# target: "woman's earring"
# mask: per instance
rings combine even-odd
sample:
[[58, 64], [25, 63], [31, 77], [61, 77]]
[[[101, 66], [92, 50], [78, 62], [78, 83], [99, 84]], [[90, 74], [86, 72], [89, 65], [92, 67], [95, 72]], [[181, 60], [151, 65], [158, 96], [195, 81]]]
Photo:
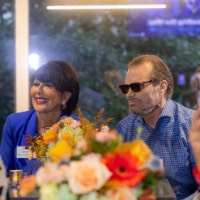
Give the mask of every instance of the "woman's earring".
[[62, 105], [62, 109], [65, 110], [66, 108], [66, 103]]

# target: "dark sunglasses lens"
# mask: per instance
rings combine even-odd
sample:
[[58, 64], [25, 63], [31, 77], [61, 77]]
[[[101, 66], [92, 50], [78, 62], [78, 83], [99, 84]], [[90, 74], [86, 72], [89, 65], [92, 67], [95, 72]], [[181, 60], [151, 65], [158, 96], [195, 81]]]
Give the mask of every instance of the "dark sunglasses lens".
[[120, 85], [119, 87], [121, 91], [123, 94], [127, 94], [129, 89], [129, 85]]
[[141, 89], [141, 84], [137, 83], [133, 83], [129, 85], [131, 86], [130, 87], [133, 92], [139, 92]]

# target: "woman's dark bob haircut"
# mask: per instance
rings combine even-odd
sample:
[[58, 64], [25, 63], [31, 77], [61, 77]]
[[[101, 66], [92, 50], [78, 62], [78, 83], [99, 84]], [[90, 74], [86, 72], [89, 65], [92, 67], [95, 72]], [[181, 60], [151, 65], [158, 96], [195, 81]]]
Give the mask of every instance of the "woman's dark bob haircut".
[[66, 106], [62, 109], [62, 114], [69, 115], [71, 115], [75, 110], [78, 102], [79, 96], [79, 90], [80, 90], [79, 86], [79, 82], [77, 73], [73, 66], [67, 62], [63, 61], [49, 61], [49, 62], [42, 66], [32, 73], [31, 78], [31, 84], [32, 86], [34, 80], [38, 80], [44, 83], [50, 83], [54, 86], [56, 90], [61, 92], [62, 93], [66, 92], [67, 91], [71, 93], [71, 95], [70, 99], [66, 102]]

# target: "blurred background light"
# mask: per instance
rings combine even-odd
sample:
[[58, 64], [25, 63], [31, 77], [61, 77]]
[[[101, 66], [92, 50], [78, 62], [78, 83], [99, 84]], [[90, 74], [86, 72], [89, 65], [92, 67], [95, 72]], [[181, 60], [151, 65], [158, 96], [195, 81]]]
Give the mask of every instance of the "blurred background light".
[[135, 4], [137, 5], [69, 5], [71, 6], [63, 5], [57, 5], [47, 6], [47, 9], [50, 10], [78, 10], [99, 9], [162, 9], [166, 8], [166, 5], [164, 4], [145, 4], [139, 5]]
[[29, 53], [29, 59], [28, 57], [29, 63], [29, 67], [35, 70], [39, 68], [39, 64], [40, 60], [39, 55], [35, 53], [31, 53], [30, 55]]

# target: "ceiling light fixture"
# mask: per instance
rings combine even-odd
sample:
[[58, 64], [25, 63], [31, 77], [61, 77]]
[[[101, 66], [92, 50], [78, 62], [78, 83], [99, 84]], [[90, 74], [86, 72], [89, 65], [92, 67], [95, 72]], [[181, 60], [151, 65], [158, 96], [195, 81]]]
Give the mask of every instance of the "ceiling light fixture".
[[164, 4], [145, 4], [147, 5], [143, 4], [145, 5], [72, 5], [68, 6], [62, 5], [57, 5], [47, 6], [47, 9], [50, 10], [86, 10], [90, 9], [94, 10], [101, 9], [119, 9], [165, 9], [166, 7], [166, 5]]

